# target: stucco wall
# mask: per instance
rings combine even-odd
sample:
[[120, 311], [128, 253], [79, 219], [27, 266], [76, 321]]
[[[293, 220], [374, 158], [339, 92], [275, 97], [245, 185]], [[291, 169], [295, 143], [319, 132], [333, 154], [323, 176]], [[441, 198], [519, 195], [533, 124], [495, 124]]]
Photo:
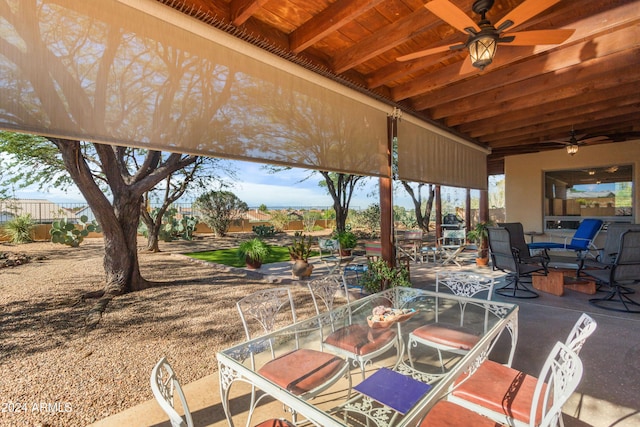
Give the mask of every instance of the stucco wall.
[[580, 146], [578, 153], [573, 156], [568, 155], [564, 149], [553, 150], [540, 153], [512, 156], [505, 158], [505, 196], [506, 218], [508, 222], [521, 222], [525, 230], [543, 232], [543, 187], [544, 171], [604, 167], [625, 164], [632, 164], [634, 176], [633, 201], [634, 222], [638, 223], [640, 211], [640, 140], [616, 143], [588, 146]]

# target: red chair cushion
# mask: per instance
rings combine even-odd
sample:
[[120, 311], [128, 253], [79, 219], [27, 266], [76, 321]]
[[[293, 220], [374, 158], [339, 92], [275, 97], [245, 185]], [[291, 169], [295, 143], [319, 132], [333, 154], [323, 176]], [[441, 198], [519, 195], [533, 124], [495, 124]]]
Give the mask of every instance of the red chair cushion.
[[366, 355], [383, 347], [396, 338], [396, 332], [392, 330], [383, 328], [377, 329], [372, 329], [367, 326], [354, 324], [338, 330], [329, 335], [325, 341], [326, 344], [343, 349], [357, 355]]
[[[457, 397], [482, 406], [497, 413], [502, 413], [512, 418], [529, 424], [532, 400], [537, 382], [537, 378], [495, 362], [487, 360], [475, 371], [469, 379], [454, 388], [453, 395]], [[536, 415], [536, 426], [541, 421], [541, 407]], [[467, 375], [463, 375], [456, 381], [456, 385], [461, 382]]]
[[466, 328], [447, 324], [434, 323], [422, 326], [414, 330], [413, 334], [419, 338], [443, 345], [453, 348], [469, 351], [480, 339], [479, 334]]
[[448, 401], [440, 401], [433, 407], [419, 425], [419, 427], [459, 427], [463, 426], [484, 427], [502, 427], [503, 425], [495, 422], [490, 419], [465, 408]]
[[299, 349], [285, 354], [268, 362], [258, 370], [258, 373], [269, 380], [288, 390], [294, 394], [299, 395], [314, 389], [324, 383], [336, 374], [345, 365], [345, 361], [339, 357], [331, 354], [309, 349]]
[[255, 426], [256, 427], [296, 427], [291, 423], [285, 420], [279, 419], [269, 419], [271, 420], [266, 420]]

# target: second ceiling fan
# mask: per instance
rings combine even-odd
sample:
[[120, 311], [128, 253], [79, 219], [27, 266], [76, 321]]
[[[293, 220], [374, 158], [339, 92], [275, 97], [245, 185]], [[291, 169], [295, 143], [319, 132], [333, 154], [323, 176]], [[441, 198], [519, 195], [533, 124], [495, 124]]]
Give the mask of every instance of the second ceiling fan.
[[486, 14], [494, 4], [494, 0], [475, 0], [472, 9], [482, 18], [476, 24], [467, 14], [448, 0], [432, 0], [424, 5], [427, 9], [458, 30], [469, 35], [467, 41], [460, 44], [439, 46], [398, 57], [397, 61], [407, 61], [450, 50], [468, 49], [473, 66], [482, 70], [492, 62], [498, 43], [508, 43], [514, 46], [527, 46], [543, 44], [560, 44], [569, 38], [576, 30], [570, 29], [558, 29], [525, 31], [503, 34], [504, 31], [510, 28], [514, 28], [559, 2], [561, 0], [526, 0], [506, 15], [494, 25], [486, 18]]

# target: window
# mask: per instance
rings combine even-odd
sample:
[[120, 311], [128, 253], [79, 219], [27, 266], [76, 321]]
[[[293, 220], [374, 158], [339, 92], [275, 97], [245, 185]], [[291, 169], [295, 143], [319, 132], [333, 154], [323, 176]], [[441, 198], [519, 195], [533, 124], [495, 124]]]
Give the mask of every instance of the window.
[[602, 219], [605, 223], [616, 222], [633, 222], [634, 217], [632, 200], [633, 182], [633, 169], [631, 165], [605, 167], [545, 172], [545, 196], [544, 200], [545, 230], [563, 229], [570, 230], [576, 229], [582, 218], [589, 217]]

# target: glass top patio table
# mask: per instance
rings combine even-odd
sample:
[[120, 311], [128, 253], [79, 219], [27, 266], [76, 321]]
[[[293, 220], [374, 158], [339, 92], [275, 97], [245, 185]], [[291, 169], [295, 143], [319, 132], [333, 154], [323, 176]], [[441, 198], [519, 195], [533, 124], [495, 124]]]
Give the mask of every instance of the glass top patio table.
[[[221, 399], [229, 425], [234, 426], [229, 404], [233, 384], [237, 382], [248, 383], [283, 403], [287, 407], [296, 412], [300, 425], [335, 426], [358, 426], [399, 427], [416, 425], [439, 399], [444, 396], [459, 375], [473, 370], [486, 358], [504, 331], [508, 330], [508, 364], [511, 363], [517, 339], [517, 318], [518, 308], [517, 304], [461, 297], [412, 288], [399, 287], [386, 290], [338, 307], [331, 311], [309, 318], [217, 353], [219, 368]], [[331, 398], [326, 400], [319, 397], [305, 400], [258, 374], [258, 369], [271, 359], [297, 348], [320, 350], [322, 341], [330, 333], [351, 322], [368, 327], [376, 325], [367, 321], [373, 309], [380, 305], [405, 309], [417, 312], [410, 319], [387, 326], [396, 329], [400, 340], [400, 351], [391, 351], [375, 360], [367, 369], [367, 378], [363, 381], [357, 368], [351, 369], [352, 387], [349, 393], [349, 381], [345, 378], [330, 388]], [[413, 368], [406, 359], [404, 348], [407, 336], [415, 327], [434, 322], [437, 309], [439, 323], [458, 325], [463, 315], [466, 327], [472, 328], [480, 337], [478, 343], [465, 355], [454, 358], [444, 374], [439, 365], [432, 369], [415, 362]], [[385, 405], [378, 398], [381, 393], [375, 393], [376, 377], [407, 384], [397, 373], [429, 385], [424, 387], [414, 383], [407, 386], [416, 390], [417, 396], [410, 396], [415, 403], [401, 410], [394, 409], [394, 404]], [[372, 390], [373, 381], [373, 398], [359, 391]]]

